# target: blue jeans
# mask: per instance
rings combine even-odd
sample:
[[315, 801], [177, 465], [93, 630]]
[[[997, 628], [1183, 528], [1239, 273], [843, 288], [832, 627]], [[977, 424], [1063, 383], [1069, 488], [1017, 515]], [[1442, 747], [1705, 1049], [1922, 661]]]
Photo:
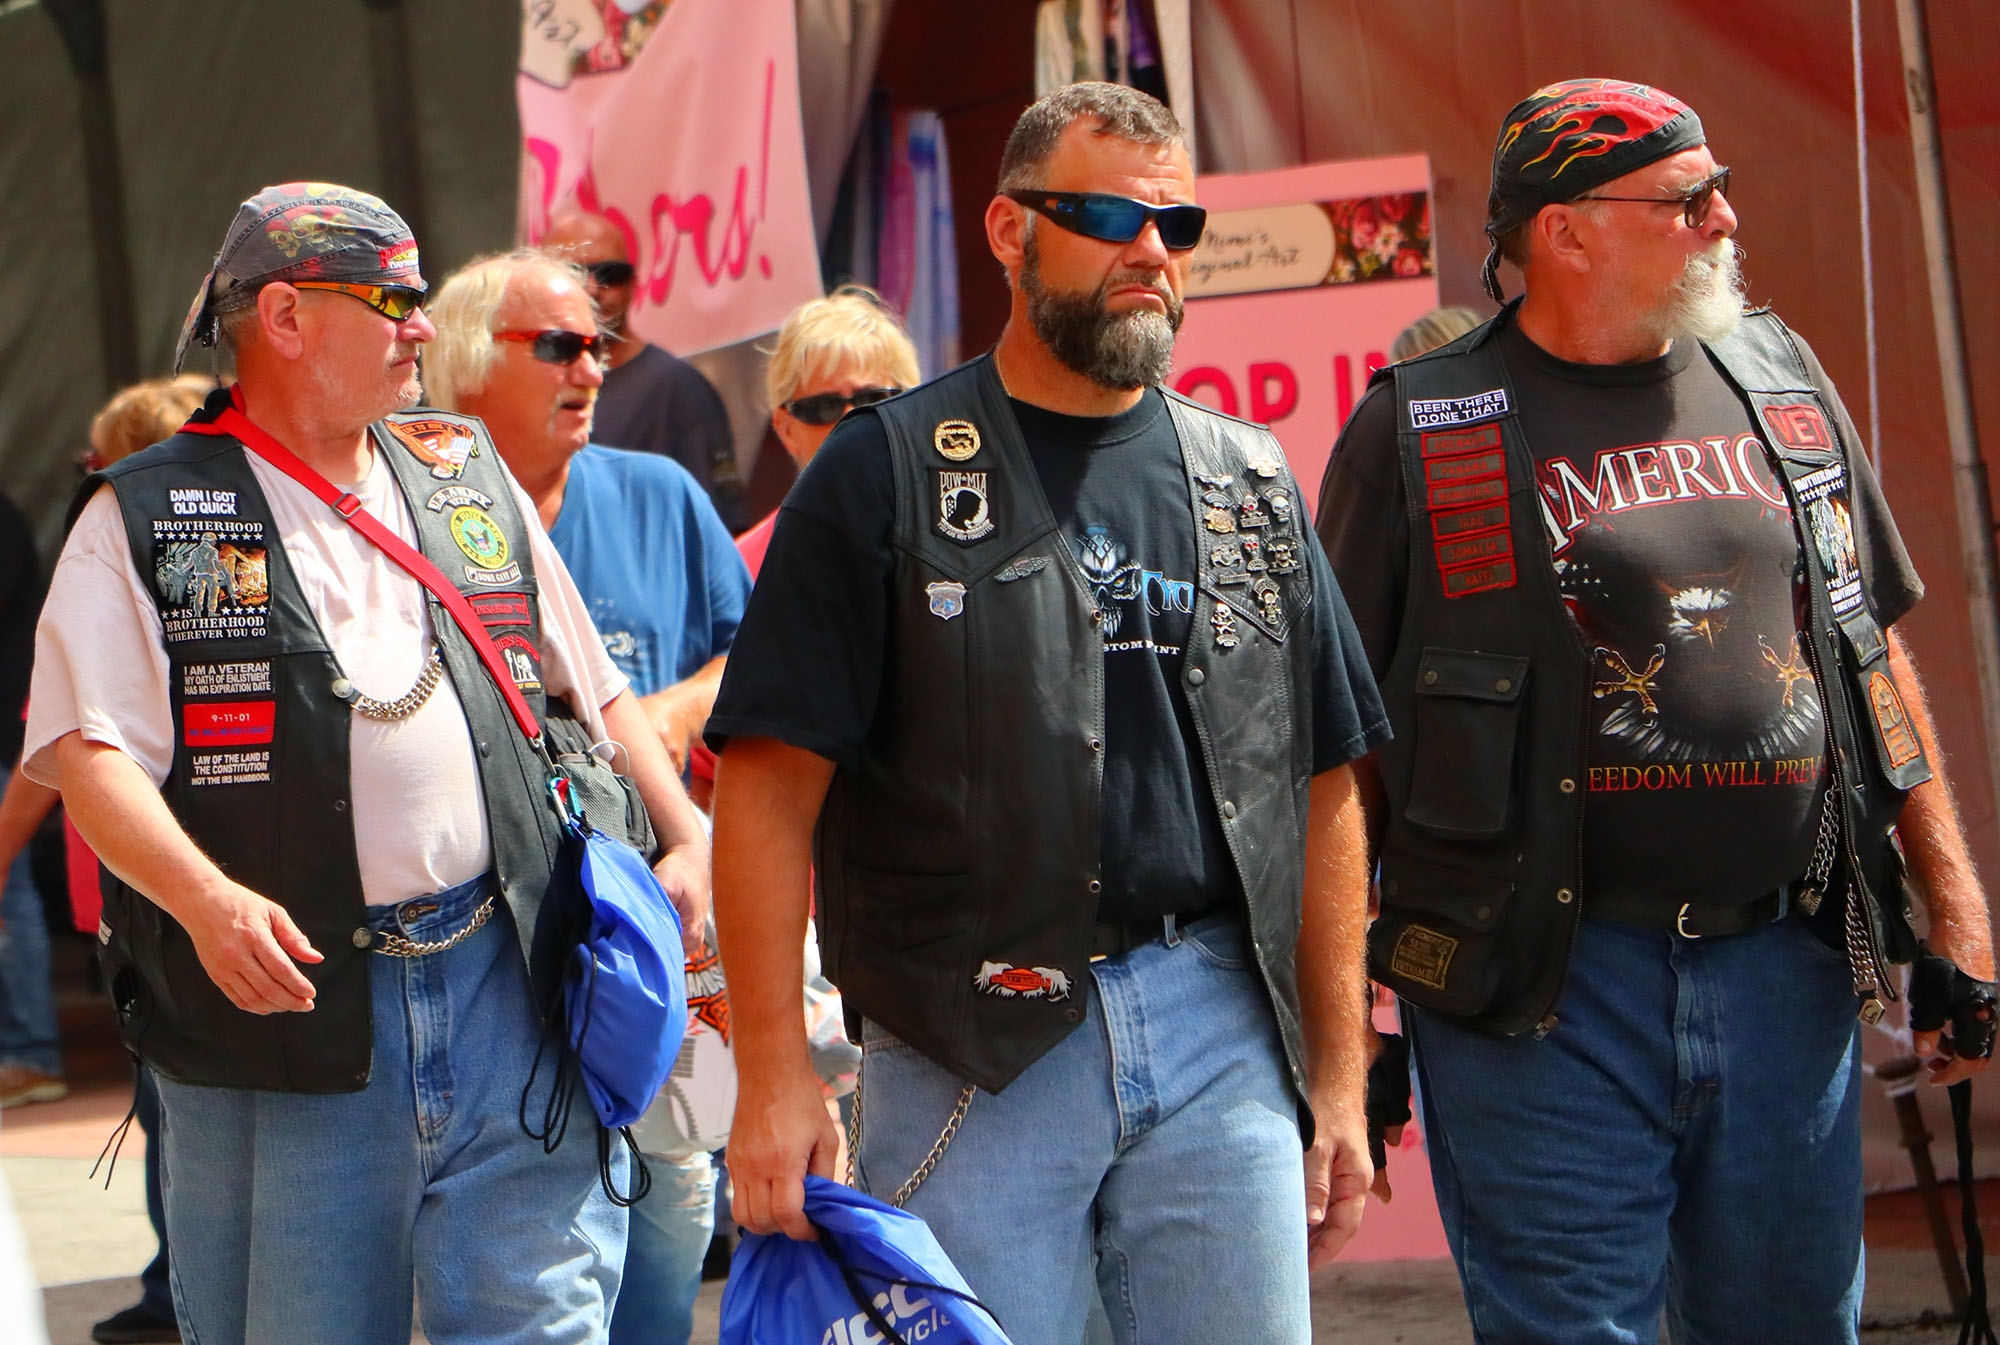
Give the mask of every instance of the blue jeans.
[[[1101, 1296], [1114, 1339], [1124, 1345], [1221, 1340], [1251, 1345], [1302, 1345], [1310, 1340], [1302, 1154], [1296, 1102], [1270, 1007], [1240, 919], [1222, 916], [1091, 966], [1094, 976], [1072, 978], [1087, 1015], [1079, 1026], [1000, 1093], [977, 1092], [948, 1151], [906, 1206], [928, 1222], [947, 1254], [1017, 1345], [1078, 1345], [1092, 1296]], [[889, 1199], [926, 1157], [960, 1096], [962, 1081], [870, 1023], [863, 1042], [859, 1184], [873, 1196]]]
[[145, 1137], [146, 1145], [144, 1166], [148, 1217], [158, 1244], [156, 1254], [140, 1274], [141, 1298], [138, 1305], [157, 1321], [175, 1317], [171, 1291], [170, 1260], [164, 1209], [159, 1102], [157, 1084], [151, 1070], [142, 1064], [137, 1069], [134, 1107], [138, 1123]]
[[0, 1064], [16, 1064], [51, 1075], [63, 1074], [52, 975], [49, 932], [40, 895], [32, 877], [29, 856], [25, 848], [5, 873], [0, 889], [0, 987]]
[[1477, 1338], [1485, 1345], [1655, 1345], [1663, 1308], [1676, 1345], [1855, 1342], [1863, 1274], [1857, 1011], [1844, 957], [1819, 942], [1795, 917], [1738, 936], [1702, 940], [1611, 921], [1583, 921], [1553, 1031], [1543, 1040], [1480, 1036], [1406, 1002], [1404, 1019], [1411, 1036], [1437, 1197]]
[[646, 1156], [653, 1183], [647, 1196], [631, 1207], [630, 1230], [622, 1282], [611, 1324], [610, 1345], [687, 1345], [693, 1331], [693, 1309], [702, 1281], [703, 1262], [714, 1229], [716, 1172], [711, 1154], [701, 1151], [682, 1161]]
[[[599, 1181], [598, 1124], [581, 1098], [563, 1145], [550, 1156], [519, 1127], [519, 1100], [542, 1037], [511, 917], [502, 903], [484, 928], [450, 950], [412, 959], [374, 955], [370, 973], [374, 1025], [372, 1074], [366, 1090], [343, 1094], [299, 1094], [183, 1085], [159, 1076], [165, 1158], [164, 1190], [177, 1310], [188, 1345], [278, 1341], [297, 1345], [408, 1345], [414, 1300], [433, 1345], [485, 1342], [602, 1342], [625, 1254], [626, 1213], [610, 1203]], [[485, 878], [415, 902], [369, 909], [370, 926], [430, 942], [462, 930], [489, 888]], [[630, 1179], [624, 1149], [614, 1145], [612, 1173], [621, 1190]]]

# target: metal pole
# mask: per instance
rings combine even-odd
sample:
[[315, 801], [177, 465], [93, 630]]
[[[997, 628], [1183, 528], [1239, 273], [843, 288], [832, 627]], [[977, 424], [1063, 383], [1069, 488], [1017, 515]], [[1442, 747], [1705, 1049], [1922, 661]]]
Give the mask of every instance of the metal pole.
[[2000, 612], [1996, 612], [1994, 518], [1987, 471], [1978, 445], [1965, 352], [1942, 150], [1938, 135], [1928, 31], [1922, 0], [1896, 0], [1919, 203], [1925, 246], [1962, 552], [1962, 561], [1981, 698], [1990, 783], [1995, 807], [2000, 809]]

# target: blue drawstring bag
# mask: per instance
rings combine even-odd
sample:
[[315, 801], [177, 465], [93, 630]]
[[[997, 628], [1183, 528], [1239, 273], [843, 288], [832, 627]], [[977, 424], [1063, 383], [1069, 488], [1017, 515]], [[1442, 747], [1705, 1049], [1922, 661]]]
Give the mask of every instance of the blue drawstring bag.
[[817, 1242], [797, 1241], [783, 1235], [745, 1234], [734, 1254], [720, 1312], [719, 1345], [1011, 1345], [995, 1317], [975, 1298], [922, 1219], [822, 1177], [805, 1177], [804, 1213], [820, 1234]]
[[[521, 1127], [553, 1153], [566, 1135], [571, 1101], [580, 1083], [599, 1120], [600, 1173], [607, 1193], [617, 1205], [633, 1204], [650, 1190], [651, 1180], [629, 1131], [668, 1078], [686, 1033], [688, 1014], [680, 917], [644, 858], [627, 842], [588, 824], [567, 779], [559, 776], [549, 785], [562, 817], [562, 848], [550, 894], [560, 905], [573, 906], [575, 923], [560, 988], [560, 1021], [549, 1025], [559, 1036], [546, 1036], [522, 1093]], [[529, 1122], [530, 1100], [550, 1041], [563, 1042], [539, 1128]], [[621, 1193], [613, 1182], [610, 1145], [616, 1132], [633, 1155], [635, 1174], [631, 1188]]]

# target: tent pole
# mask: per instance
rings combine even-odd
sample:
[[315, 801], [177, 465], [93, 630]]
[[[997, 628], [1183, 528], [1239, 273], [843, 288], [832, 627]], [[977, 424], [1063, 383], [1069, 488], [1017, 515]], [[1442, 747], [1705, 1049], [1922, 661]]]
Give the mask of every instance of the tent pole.
[[1965, 351], [1942, 149], [1938, 131], [1928, 29], [1922, 0], [1896, 0], [1915, 167], [1915, 178], [1924, 239], [1966, 584], [1993, 801], [2000, 809], [2000, 609], [1996, 609], [1994, 518], [1988, 473], [1978, 444]]
[[86, 196], [90, 221], [97, 296], [102, 366], [109, 393], [138, 380], [139, 368], [129, 252], [126, 236], [122, 169], [108, 68], [106, 22], [101, 0], [42, 0], [42, 5], [62, 39], [76, 77]]
[[406, 9], [401, 0], [364, 0], [372, 64], [371, 92], [379, 169], [385, 189], [380, 193], [409, 225], [422, 246], [435, 246], [428, 232], [427, 188], [415, 91], [416, 85]]

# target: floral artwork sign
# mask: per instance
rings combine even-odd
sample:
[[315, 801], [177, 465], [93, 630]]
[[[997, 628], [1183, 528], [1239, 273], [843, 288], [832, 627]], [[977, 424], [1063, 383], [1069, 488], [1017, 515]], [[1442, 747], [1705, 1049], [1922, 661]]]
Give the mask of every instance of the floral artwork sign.
[[1302, 204], [1233, 211], [1212, 211], [1202, 240], [1190, 262], [1188, 298], [1434, 276], [1429, 191], [1407, 191]]

